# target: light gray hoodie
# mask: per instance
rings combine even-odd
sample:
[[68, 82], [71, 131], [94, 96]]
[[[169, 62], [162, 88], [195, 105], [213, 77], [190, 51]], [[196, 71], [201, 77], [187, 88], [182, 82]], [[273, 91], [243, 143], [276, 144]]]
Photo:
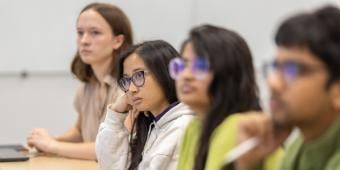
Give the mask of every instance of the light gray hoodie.
[[[171, 170], [176, 169], [179, 155], [179, 145], [182, 137], [187, 125], [193, 117], [193, 113], [186, 105], [179, 103], [164, 114], [158, 121], [151, 124], [149, 128], [149, 133], [143, 152], [143, 158], [138, 167], [139, 170]], [[126, 170], [130, 164], [129, 141], [130, 134], [124, 125], [126, 114], [122, 113], [118, 113], [108, 109], [104, 122], [100, 125], [98, 134], [96, 140], [96, 153], [100, 169], [105, 170]], [[151, 125], [155, 126], [151, 131]]]

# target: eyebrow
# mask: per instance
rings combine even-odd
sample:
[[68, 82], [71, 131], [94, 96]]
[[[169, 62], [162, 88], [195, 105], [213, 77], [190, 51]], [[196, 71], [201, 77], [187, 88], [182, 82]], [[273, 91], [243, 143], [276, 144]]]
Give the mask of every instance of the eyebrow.
[[[137, 68], [132, 70], [133, 74], [132, 72], [133, 75], [135, 72], [141, 71], [145, 71], [147, 69], [143, 68]], [[123, 76], [128, 77], [129, 77], [129, 75], [125, 73], [124, 72]], [[131, 75], [131, 76], [132, 76], [132, 75]]]
[[[98, 27], [95, 27], [94, 28], [93, 26], [87, 29], [91, 30], [102, 30]], [[85, 29], [86, 31], [86, 28], [82, 27], [77, 27], [77, 30], [84, 30]]]
[[145, 70], [145, 68], [137, 68], [133, 70], [133, 72], [142, 71], [140, 70]]

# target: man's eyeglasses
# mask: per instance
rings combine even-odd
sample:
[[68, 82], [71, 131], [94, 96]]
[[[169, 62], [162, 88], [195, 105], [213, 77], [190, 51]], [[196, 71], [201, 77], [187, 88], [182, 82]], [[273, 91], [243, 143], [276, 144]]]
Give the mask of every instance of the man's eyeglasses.
[[303, 76], [312, 73], [324, 67], [320, 66], [309, 66], [305, 64], [298, 62], [294, 61], [290, 61], [282, 62], [275, 61], [273, 62], [267, 63], [263, 65], [263, 73], [265, 77], [265, 78], [269, 78], [271, 76], [275, 73], [279, 73], [284, 79], [286, 83], [290, 83], [300, 76]]
[[[210, 65], [208, 61], [205, 59], [201, 57], [196, 57], [191, 63], [191, 64], [190, 68], [196, 79], [200, 80], [201, 79], [208, 73], [210, 69]], [[169, 69], [170, 75], [174, 80], [178, 79], [179, 76], [182, 71], [188, 66], [188, 62], [185, 61], [181, 58], [177, 57], [173, 59], [172, 59], [169, 64]]]
[[121, 89], [125, 92], [127, 92], [129, 89], [131, 82], [137, 87], [142, 87], [144, 85], [145, 81], [145, 75], [147, 72], [143, 70], [139, 70], [141, 71], [138, 71], [134, 73], [133, 73], [131, 77], [123, 77], [118, 81], [120, 82], [118, 82]]

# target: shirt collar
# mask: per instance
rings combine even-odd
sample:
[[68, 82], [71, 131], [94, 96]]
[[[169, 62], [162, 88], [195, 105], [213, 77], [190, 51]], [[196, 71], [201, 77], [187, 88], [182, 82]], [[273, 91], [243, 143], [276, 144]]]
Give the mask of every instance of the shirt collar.
[[116, 82], [116, 80], [110, 75], [108, 74], [104, 76], [103, 82], [108, 85], [110, 86], [114, 86]]
[[319, 138], [315, 140], [305, 144], [305, 147], [309, 149], [318, 150], [322, 150], [325, 148], [331, 148], [335, 147], [329, 144], [334, 144], [334, 142], [336, 142], [340, 139], [338, 136], [340, 133], [340, 118], [338, 118], [338, 119], [334, 121], [333, 125], [331, 125], [329, 129]]
[[178, 104], [179, 104], [179, 101], [177, 101], [171, 104], [163, 111], [154, 118], [154, 119], [156, 122], [162, 118], [167, 112]]
[[327, 162], [334, 154], [338, 154], [334, 151], [339, 150], [340, 142], [339, 133], [340, 135], [340, 118], [337, 118], [331, 127], [321, 136], [317, 139], [313, 141], [306, 143], [303, 142], [303, 138], [302, 136], [297, 140], [297, 144], [295, 149], [294, 150], [294, 155], [292, 155], [293, 159], [290, 161], [295, 162], [292, 166], [298, 166], [303, 168], [301, 169], [308, 169], [314, 167], [312, 168], [319, 169], [324, 169], [324, 166], [326, 166]]

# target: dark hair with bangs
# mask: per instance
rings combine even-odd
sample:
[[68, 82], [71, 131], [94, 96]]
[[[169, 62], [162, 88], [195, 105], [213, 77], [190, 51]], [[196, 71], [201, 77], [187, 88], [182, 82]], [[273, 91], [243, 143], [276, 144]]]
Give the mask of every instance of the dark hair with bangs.
[[[168, 65], [171, 59], [176, 57], [180, 57], [179, 53], [168, 43], [159, 39], [154, 41], [149, 41], [139, 44], [133, 46], [122, 53], [118, 60], [116, 68], [117, 70], [117, 79], [118, 83], [123, 76], [124, 66], [124, 61], [130, 56], [135, 53], [143, 60], [146, 66], [151, 73], [155, 78], [162, 90], [167, 100], [170, 104], [178, 101], [176, 93], [175, 84], [168, 71]], [[130, 144], [131, 158], [130, 164], [128, 169], [131, 170], [137, 169], [139, 164], [142, 159], [142, 153], [147, 139], [147, 135], [149, 126], [152, 122], [154, 120], [152, 114], [147, 112], [144, 112], [139, 114], [133, 124], [133, 129], [130, 136], [131, 136]], [[150, 115], [145, 117], [145, 114]], [[132, 134], [135, 133], [135, 135]]]

